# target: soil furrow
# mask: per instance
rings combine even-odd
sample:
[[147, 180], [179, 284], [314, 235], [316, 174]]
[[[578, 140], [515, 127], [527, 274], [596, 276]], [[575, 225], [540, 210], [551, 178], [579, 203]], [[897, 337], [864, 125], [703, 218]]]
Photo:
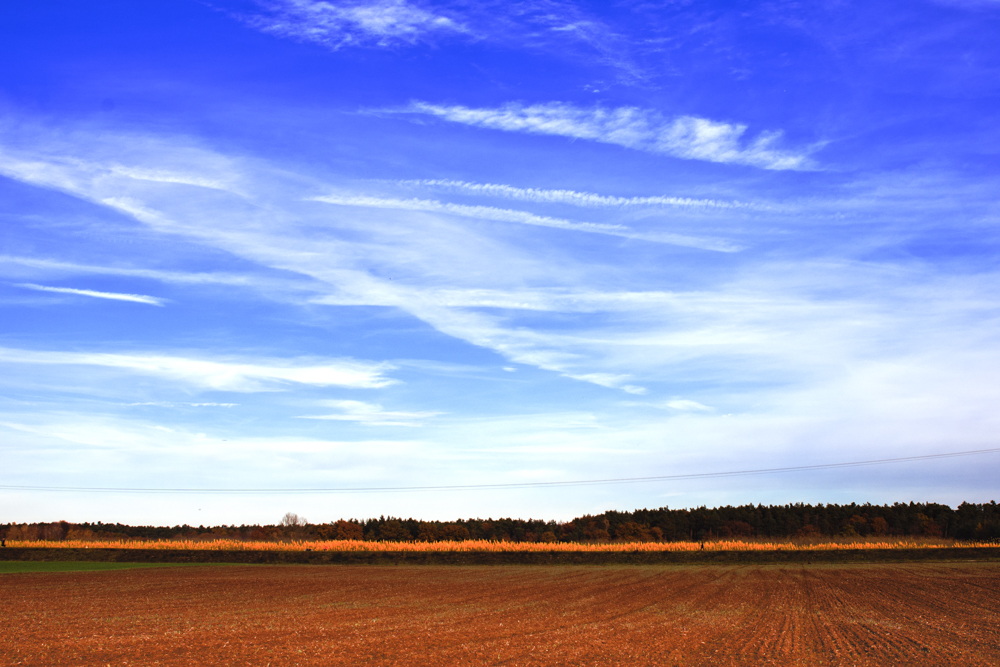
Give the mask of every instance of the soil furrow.
[[113, 572], [6, 575], [0, 577], [0, 665], [190, 665], [496, 665], [952, 665], [1000, 665], [1000, 565], [985, 563], [843, 566], [443, 567], [288, 566], [132, 570]]

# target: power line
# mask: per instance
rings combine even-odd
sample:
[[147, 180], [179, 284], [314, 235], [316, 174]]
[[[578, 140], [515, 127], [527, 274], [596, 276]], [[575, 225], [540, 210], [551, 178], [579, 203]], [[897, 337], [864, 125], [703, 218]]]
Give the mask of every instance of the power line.
[[871, 466], [959, 457], [995, 453], [1000, 453], [1000, 448], [850, 462], [747, 470], [639, 477], [565, 481], [454, 485], [375, 487], [313, 488], [160, 488], [0, 485], [0, 489], [18, 491], [82, 492], [95, 493], [212, 494], [256, 494], [260, 495], [279, 494], [339, 494], [471, 490], [492, 490], [624, 484], [694, 479], [734, 477]]

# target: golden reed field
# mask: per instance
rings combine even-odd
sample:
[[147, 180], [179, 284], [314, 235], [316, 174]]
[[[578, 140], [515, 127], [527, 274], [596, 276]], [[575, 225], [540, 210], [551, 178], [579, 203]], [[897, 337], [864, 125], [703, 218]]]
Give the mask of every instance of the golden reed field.
[[353, 566], [305, 565], [160, 567], [119, 571], [0, 574], [0, 664], [6, 666], [256, 666], [265, 667], [481, 665], [664, 666], [862, 666], [898, 665], [986, 667], [1000, 664], [1000, 567], [996, 562], [844, 565], [628, 566]]
[[810, 551], [867, 549], [880, 550], [959, 547], [996, 547], [996, 542], [956, 542], [951, 540], [917, 539], [805, 541], [771, 542], [747, 541], [663, 542], [570, 543], [562, 542], [515, 542], [476, 540], [425, 542], [366, 541], [358, 540], [304, 541], [251, 541], [220, 539], [211, 541], [193, 540], [111, 540], [93, 541], [79, 540], [43, 541], [7, 540], [7, 546], [13, 548], [79, 549], [86, 548], [245, 551], [302, 551], [387, 552], [501, 552], [511, 553], [526, 552], [689, 552], [702, 550], [721, 551]]

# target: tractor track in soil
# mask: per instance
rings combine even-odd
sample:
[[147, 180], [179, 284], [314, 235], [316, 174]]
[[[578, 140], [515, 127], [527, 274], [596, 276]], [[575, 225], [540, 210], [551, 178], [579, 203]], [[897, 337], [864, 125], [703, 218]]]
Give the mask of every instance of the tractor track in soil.
[[0, 665], [361, 665], [906, 665], [1000, 665], [1000, 565], [993, 563], [921, 563], [865, 565], [787, 565], [404, 567], [278, 565], [0, 575]]

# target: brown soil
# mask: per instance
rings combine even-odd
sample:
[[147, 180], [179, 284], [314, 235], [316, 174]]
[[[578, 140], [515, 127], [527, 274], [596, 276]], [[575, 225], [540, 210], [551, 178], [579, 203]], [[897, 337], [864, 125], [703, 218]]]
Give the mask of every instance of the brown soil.
[[1000, 566], [993, 564], [909, 564], [854, 566], [490, 567], [250, 566], [172, 568], [86, 573], [13, 574], [0, 576], [0, 665], [495, 665], [1000, 665]]

